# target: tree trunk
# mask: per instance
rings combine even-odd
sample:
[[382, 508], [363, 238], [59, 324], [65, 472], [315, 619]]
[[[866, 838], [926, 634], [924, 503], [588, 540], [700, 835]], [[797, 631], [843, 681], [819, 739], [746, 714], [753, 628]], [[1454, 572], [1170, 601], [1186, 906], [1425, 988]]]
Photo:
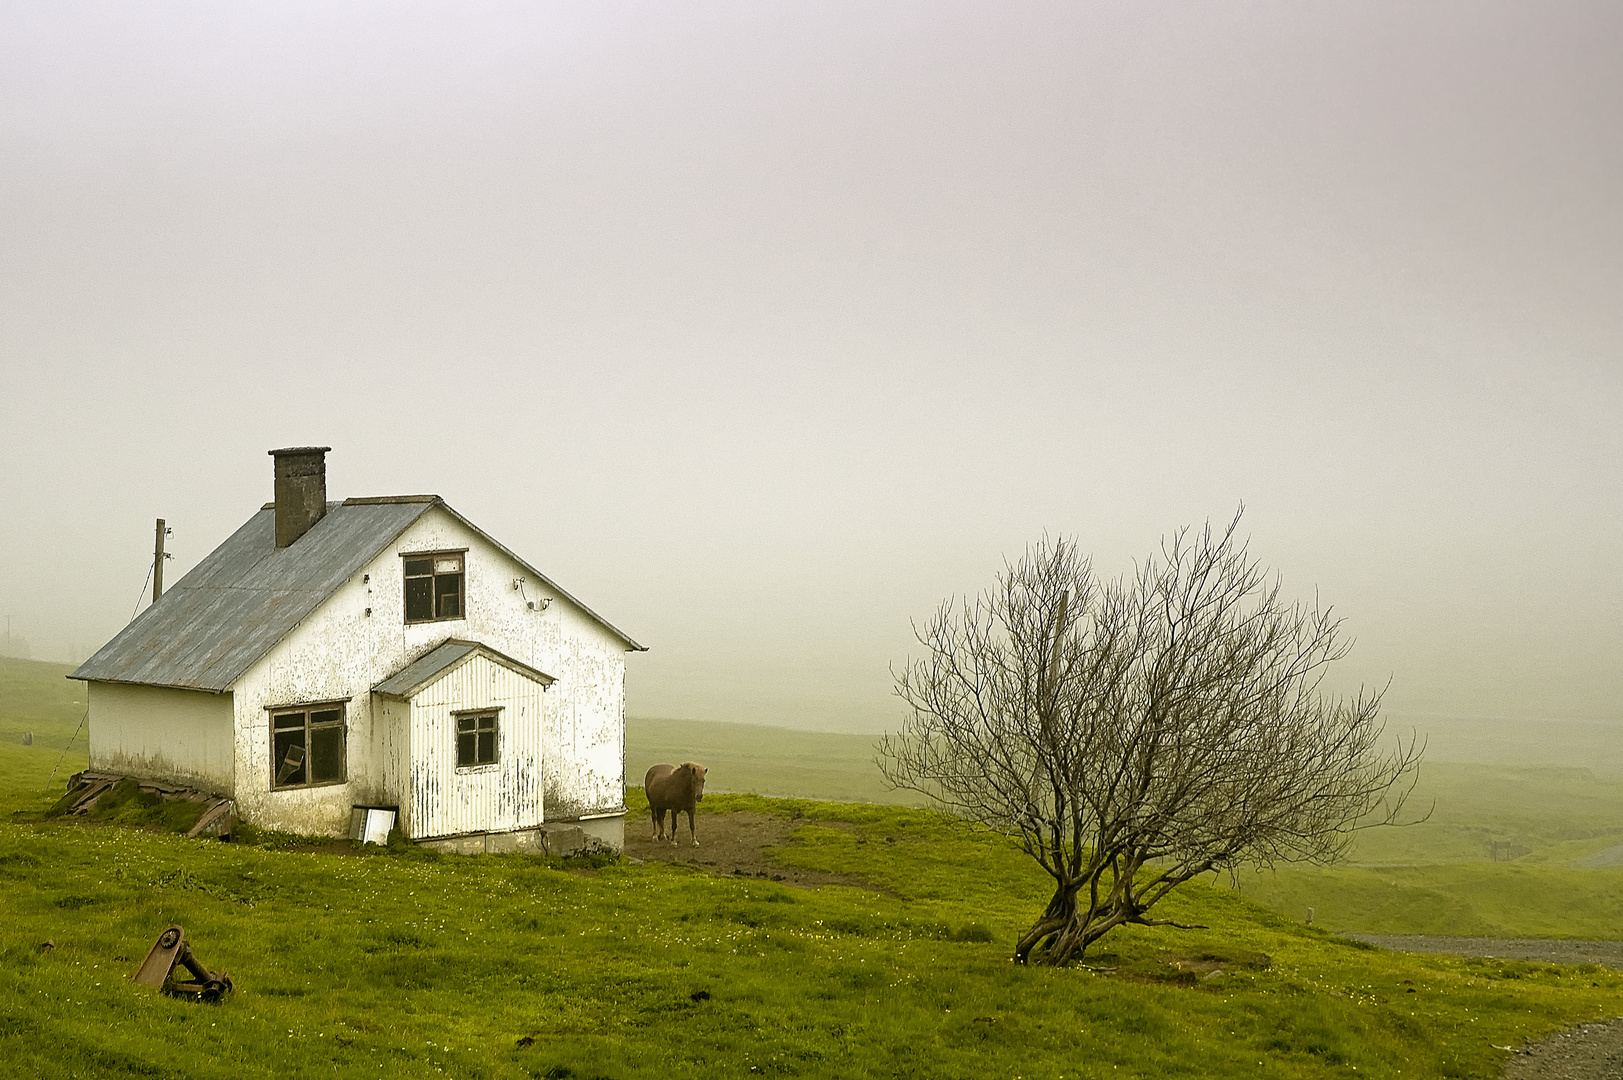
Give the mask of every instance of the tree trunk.
[[1032, 954], [1041, 943], [1043, 949], [1035, 955], [1035, 963], [1053, 966], [1064, 966], [1080, 959], [1091, 944], [1112, 930], [1133, 920], [1137, 909], [1128, 898], [1114, 892], [1095, 906], [1083, 906], [1077, 899], [1081, 885], [1059, 888], [1044, 914], [1018, 941], [1014, 960], [1023, 964], [1033, 961]]
[[1045, 912], [1017, 942], [1014, 958], [1017, 963], [1023, 964], [1027, 963], [1031, 952], [1041, 941], [1061, 932], [1074, 921], [1078, 913], [1076, 895], [1080, 885], [1060, 883]]

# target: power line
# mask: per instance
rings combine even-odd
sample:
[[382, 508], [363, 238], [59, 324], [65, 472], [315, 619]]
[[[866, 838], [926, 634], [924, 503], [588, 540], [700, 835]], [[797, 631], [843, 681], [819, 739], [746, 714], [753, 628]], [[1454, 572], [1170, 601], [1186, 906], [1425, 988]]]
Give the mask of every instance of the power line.
[[47, 782], [46, 788], [49, 788], [62, 763], [88, 718], [89, 705], [87, 696], [85, 713], [59, 758]]
[[146, 595], [147, 585], [151, 582], [154, 564], [149, 566], [148, 573], [139, 592], [135, 606], [128, 621], [133, 621], [139, 611], [141, 603], [141, 598]]

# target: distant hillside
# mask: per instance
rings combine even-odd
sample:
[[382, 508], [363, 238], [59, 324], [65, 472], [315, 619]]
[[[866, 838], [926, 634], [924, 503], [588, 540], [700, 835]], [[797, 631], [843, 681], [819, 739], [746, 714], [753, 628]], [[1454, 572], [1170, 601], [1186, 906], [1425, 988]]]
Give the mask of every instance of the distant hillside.
[[59, 749], [84, 714], [85, 684], [68, 680], [66, 676], [74, 667], [62, 664], [0, 656], [0, 742], [17, 742], [25, 732], [33, 732], [37, 741], [55, 741]]
[[1426, 761], [1437, 763], [1562, 766], [1586, 768], [1601, 776], [1623, 777], [1623, 723], [1553, 719], [1518, 719], [1430, 716], [1387, 714], [1388, 735], [1417, 733], [1426, 740]]
[[814, 732], [768, 726], [692, 720], [628, 718], [626, 736], [626, 783], [639, 786], [649, 765], [693, 760], [708, 767], [707, 790], [856, 802], [924, 805], [915, 793], [889, 791], [874, 764], [876, 735]]

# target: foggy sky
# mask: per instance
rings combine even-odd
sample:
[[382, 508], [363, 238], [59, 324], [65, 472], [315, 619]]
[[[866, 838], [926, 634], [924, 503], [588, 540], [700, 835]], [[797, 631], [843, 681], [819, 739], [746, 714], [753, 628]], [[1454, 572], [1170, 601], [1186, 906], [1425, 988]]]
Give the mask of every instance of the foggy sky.
[[173, 526], [171, 583], [272, 496], [270, 447], [329, 444], [329, 497], [434, 491], [652, 649], [629, 660], [630, 712], [864, 730], [895, 720], [888, 667], [909, 655], [911, 629], [946, 595], [976, 590], [1041, 533], [1074, 535], [1106, 576], [1125, 572], [1171, 528], [1246, 509], [1245, 532], [1291, 594], [1333, 603], [1358, 641], [1342, 681], [1387, 682], [1391, 713], [1623, 720], [1623, 7], [1614, 3], [896, 3], [78, 4], [0, 4], [0, 519], [0, 611], [39, 656], [80, 660], [131, 617], [159, 515]]

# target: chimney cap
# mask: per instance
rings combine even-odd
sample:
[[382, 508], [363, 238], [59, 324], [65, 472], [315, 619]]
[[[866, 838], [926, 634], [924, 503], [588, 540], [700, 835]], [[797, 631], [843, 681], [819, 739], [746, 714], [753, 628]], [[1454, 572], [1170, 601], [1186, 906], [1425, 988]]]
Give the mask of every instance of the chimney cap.
[[301, 447], [288, 447], [270, 450], [266, 453], [271, 456], [294, 455], [303, 455], [330, 452], [332, 448], [328, 446], [305, 446]]

